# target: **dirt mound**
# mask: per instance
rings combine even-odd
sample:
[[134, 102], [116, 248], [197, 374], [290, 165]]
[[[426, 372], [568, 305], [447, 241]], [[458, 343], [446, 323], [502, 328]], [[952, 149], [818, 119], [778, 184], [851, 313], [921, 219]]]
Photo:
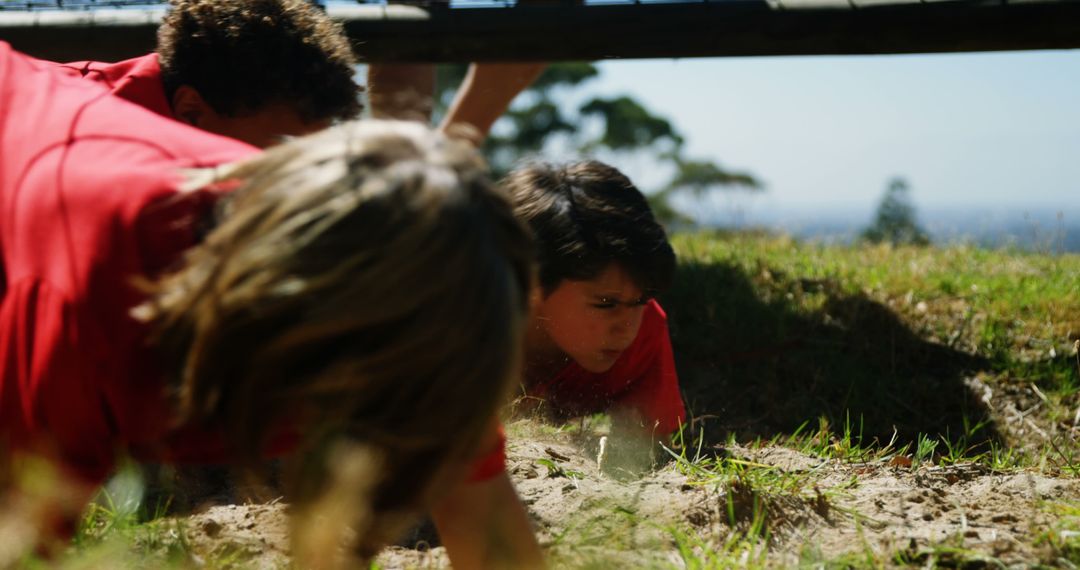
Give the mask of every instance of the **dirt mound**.
[[1056, 502], [1074, 500], [1080, 496], [1080, 481], [1051, 478], [1026, 472], [998, 473], [974, 464], [913, 469], [881, 463], [874, 465], [830, 465], [823, 469], [819, 487], [835, 491], [830, 497], [831, 511], [839, 515], [828, 519], [826, 524], [804, 529], [805, 544], [817, 544], [819, 556], [829, 559], [861, 551], [889, 555], [910, 562], [960, 549], [969, 560], [996, 560], [1006, 564], [1030, 563], [1048, 556], [1037, 546], [1057, 521], [1050, 507]]
[[[579, 562], [620, 553], [633, 554], [636, 568], [663, 561], [680, 562], [679, 549], [722, 551], [731, 547], [733, 536], [756, 537], [767, 544], [769, 565], [795, 566], [810, 559], [833, 560], [847, 556], [872, 557], [882, 562], [918, 562], [932, 556], [962, 556], [967, 560], [998, 561], [1005, 564], [1030, 563], [1051, 555], [1038, 546], [1047, 540], [1057, 520], [1052, 505], [1080, 499], [1080, 480], [1054, 478], [1026, 472], [997, 473], [977, 464], [911, 467], [909, 462], [885, 461], [856, 465], [824, 460], [781, 447], [750, 449], [735, 446], [725, 451], [733, 459], [770, 474], [767, 481], [741, 476], [704, 481], [690, 469], [671, 464], [634, 482], [620, 482], [605, 476], [575, 448], [529, 441], [518, 445], [511, 473], [553, 555]], [[570, 479], [551, 469], [536, 469], [537, 461], [551, 462], [553, 451], [569, 460], [556, 463], [581, 478]]]
[[668, 541], [667, 527], [689, 526], [698, 529], [708, 529], [714, 522], [715, 493], [704, 487], [690, 484], [687, 477], [672, 469], [661, 469], [636, 480], [626, 481], [617, 480], [601, 473], [592, 457], [573, 445], [551, 441], [518, 441], [511, 448], [508, 470], [535, 523], [540, 541], [553, 555], [640, 564], [671, 560], [670, 548], [661, 547]]
[[192, 550], [207, 558], [218, 558], [222, 555], [234, 554], [236, 558], [244, 560], [250, 568], [267, 570], [286, 567], [289, 560], [289, 523], [286, 505], [280, 503], [245, 505], [224, 505], [211, 507], [204, 512], [190, 517], [186, 520], [185, 525]]
[[[593, 452], [558, 435], [511, 440], [508, 469], [533, 518], [539, 537], [555, 565], [565, 567], [632, 567], [683, 566], [695, 559], [719, 564], [789, 566], [851, 557], [880, 564], [977, 563], [1025, 564], [1055, 561], [1043, 545], [1057, 529], [1053, 506], [1080, 498], [1080, 482], [1023, 472], [997, 472], [975, 464], [913, 467], [908, 462], [894, 460], [852, 465], [826, 460], [781, 447], [748, 448], [732, 446], [724, 450], [728, 462], [744, 469], [735, 474], [710, 473], [691, 464], [673, 462], [633, 480], [618, 480], [598, 470]], [[233, 552], [257, 568], [278, 568], [288, 563], [287, 514], [283, 504], [219, 506], [187, 519], [186, 527], [196, 553]], [[443, 548], [391, 548], [378, 559], [381, 568], [442, 568], [448, 564]]]

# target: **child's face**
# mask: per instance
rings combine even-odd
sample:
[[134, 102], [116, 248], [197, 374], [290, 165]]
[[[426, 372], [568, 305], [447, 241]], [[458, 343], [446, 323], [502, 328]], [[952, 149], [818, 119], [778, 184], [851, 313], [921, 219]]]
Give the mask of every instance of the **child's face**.
[[534, 326], [542, 328], [548, 339], [585, 370], [596, 373], [607, 371], [635, 339], [640, 327], [646, 301], [641, 290], [618, 265], [612, 264], [595, 278], [583, 281], [564, 280], [548, 295], [540, 300], [534, 308]]

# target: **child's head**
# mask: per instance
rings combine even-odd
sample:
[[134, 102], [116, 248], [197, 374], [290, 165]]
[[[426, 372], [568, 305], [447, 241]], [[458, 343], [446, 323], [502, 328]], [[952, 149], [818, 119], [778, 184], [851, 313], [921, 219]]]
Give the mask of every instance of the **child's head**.
[[645, 301], [669, 287], [675, 268], [675, 256], [663, 229], [656, 221], [643, 194], [618, 170], [597, 161], [587, 161], [561, 166], [542, 163], [529, 165], [510, 174], [504, 183], [511, 195], [516, 216], [530, 226], [537, 242], [539, 269], [540, 298], [534, 310], [535, 322], [553, 349], [558, 349], [588, 370], [596, 372], [607, 370], [636, 337]]
[[370, 121], [349, 123], [275, 147], [257, 158], [213, 172], [196, 172], [195, 187], [220, 179], [244, 183], [222, 203], [216, 227], [187, 255], [181, 268], [155, 284], [152, 299], [138, 311], [156, 327], [159, 347], [176, 381], [180, 424], [220, 428], [243, 457], [252, 461], [283, 418], [300, 425], [304, 435], [319, 442], [342, 437], [376, 451], [384, 464], [373, 506], [378, 513], [418, 507], [431, 498], [433, 477], [475, 454], [516, 374], [533, 252], [527, 229], [513, 217], [509, 201], [490, 183], [478, 154], [417, 124]]
[[277, 143], [283, 135], [302, 135], [328, 126], [332, 120], [353, 118], [360, 110], [358, 99], [359, 88], [354, 80], [356, 60], [344, 30], [309, 0], [171, 0], [171, 8], [159, 29], [157, 48], [166, 95], [178, 119], [203, 129], [264, 147]]

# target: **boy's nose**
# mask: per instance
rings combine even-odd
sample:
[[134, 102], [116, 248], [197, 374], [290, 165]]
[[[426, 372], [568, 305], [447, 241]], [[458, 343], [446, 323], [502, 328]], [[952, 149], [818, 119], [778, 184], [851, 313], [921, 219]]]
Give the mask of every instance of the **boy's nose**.
[[644, 312], [643, 307], [622, 307], [612, 318], [610, 332], [613, 338], [613, 340], [624, 346], [632, 343], [637, 334], [641, 324]]
[[634, 331], [634, 319], [627, 315], [622, 315], [612, 321], [611, 334], [620, 340], [624, 340], [624, 338], [632, 335]]

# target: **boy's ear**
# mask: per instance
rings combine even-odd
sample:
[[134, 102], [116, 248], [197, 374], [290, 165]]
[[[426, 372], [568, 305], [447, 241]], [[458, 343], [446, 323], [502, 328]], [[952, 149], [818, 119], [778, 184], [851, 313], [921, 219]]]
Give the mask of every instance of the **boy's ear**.
[[529, 291], [529, 306], [530, 312], [534, 311], [538, 307], [542, 300], [542, 292], [540, 286], [532, 286]]
[[217, 114], [209, 105], [195, 88], [187, 85], [182, 85], [174, 92], [171, 103], [174, 116], [180, 121], [205, 130], [205, 124]]
[[530, 285], [528, 291], [528, 301], [529, 315], [534, 314], [536, 310], [539, 306], [543, 299], [543, 290], [540, 284], [539, 278], [536, 272], [534, 271], [530, 279]]

